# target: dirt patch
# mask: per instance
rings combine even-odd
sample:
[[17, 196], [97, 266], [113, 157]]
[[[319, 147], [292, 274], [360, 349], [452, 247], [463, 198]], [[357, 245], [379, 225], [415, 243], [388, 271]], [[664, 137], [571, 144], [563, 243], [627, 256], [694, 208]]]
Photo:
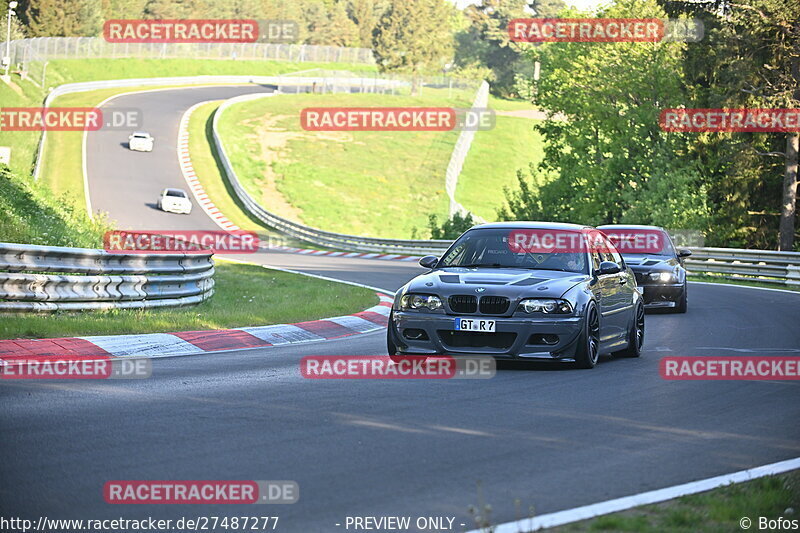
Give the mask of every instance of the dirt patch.
[[255, 133], [247, 136], [257, 141], [260, 148], [260, 158], [265, 163], [266, 173], [259, 182], [262, 188], [260, 202], [264, 206], [277, 215], [297, 221], [302, 221], [302, 210], [290, 204], [277, 188], [277, 177], [272, 164], [278, 161], [289, 161], [289, 154], [286, 147], [290, 140], [303, 139], [311, 139], [319, 141], [348, 142], [354, 142], [351, 134], [347, 132], [315, 132], [291, 131], [277, 125], [283, 120], [292, 117], [284, 115], [265, 115], [260, 117], [244, 121], [245, 125], [253, 127]]

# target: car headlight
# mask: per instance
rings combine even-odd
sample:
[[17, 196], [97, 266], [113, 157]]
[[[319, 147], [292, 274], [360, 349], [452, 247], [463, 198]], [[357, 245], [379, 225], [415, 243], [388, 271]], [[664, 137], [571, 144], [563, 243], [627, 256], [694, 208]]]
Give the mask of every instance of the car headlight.
[[401, 298], [400, 307], [404, 310], [412, 309], [416, 310], [420, 309], [437, 310], [443, 307], [442, 301], [438, 296], [421, 294], [406, 294]]
[[678, 282], [677, 276], [672, 272], [652, 272], [648, 274], [648, 278], [652, 281], [667, 283], [672, 282]]
[[540, 312], [547, 314], [570, 314], [574, 311], [569, 301], [561, 299], [536, 298], [521, 300], [518, 309], [528, 314]]

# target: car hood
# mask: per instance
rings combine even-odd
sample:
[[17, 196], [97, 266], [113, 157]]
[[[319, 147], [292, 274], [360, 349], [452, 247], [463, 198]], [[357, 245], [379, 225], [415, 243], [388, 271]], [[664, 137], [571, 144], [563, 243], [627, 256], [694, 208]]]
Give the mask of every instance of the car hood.
[[446, 297], [457, 294], [470, 294], [478, 296], [490, 295], [505, 296], [511, 299], [523, 297], [543, 297], [558, 298], [577, 284], [591, 279], [587, 274], [555, 271], [506, 268], [476, 268], [448, 267], [434, 270], [416, 277], [403, 288], [402, 293], [409, 292], [435, 294]]
[[674, 256], [668, 255], [634, 254], [624, 254], [625, 263], [635, 272], [647, 272], [655, 270], [672, 270], [678, 264], [678, 260]]

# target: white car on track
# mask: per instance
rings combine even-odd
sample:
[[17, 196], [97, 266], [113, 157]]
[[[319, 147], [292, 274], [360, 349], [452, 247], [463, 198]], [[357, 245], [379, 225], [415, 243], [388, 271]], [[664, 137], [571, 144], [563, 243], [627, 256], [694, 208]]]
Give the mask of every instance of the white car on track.
[[167, 188], [161, 193], [158, 202], [158, 208], [163, 211], [181, 214], [190, 214], [192, 208], [192, 204], [186, 191], [181, 189]]
[[154, 139], [148, 132], [133, 132], [129, 137], [129, 149], [133, 151], [140, 151], [149, 152], [153, 151]]

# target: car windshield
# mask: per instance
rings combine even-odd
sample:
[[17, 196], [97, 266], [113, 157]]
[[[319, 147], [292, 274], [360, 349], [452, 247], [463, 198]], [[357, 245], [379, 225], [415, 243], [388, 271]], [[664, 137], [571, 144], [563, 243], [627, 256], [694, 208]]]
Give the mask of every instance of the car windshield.
[[166, 194], [166, 196], [173, 197], [186, 198], [186, 194], [184, 191], [173, 189], [167, 189]]
[[133, 136], [134, 138], [141, 139], [145, 139], [149, 138], [149, 135], [145, 133], [134, 133]]
[[[521, 231], [529, 231], [524, 229], [493, 228], [491, 229], [473, 229], [461, 236], [448, 251], [438, 266], [443, 267], [519, 268], [524, 269], [559, 271], [582, 273], [588, 273], [587, 251], [557, 251], [545, 252], [538, 249], [533, 251], [509, 244], [513, 241], [513, 233]], [[578, 232], [568, 232], [572, 235], [580, 236]]]

